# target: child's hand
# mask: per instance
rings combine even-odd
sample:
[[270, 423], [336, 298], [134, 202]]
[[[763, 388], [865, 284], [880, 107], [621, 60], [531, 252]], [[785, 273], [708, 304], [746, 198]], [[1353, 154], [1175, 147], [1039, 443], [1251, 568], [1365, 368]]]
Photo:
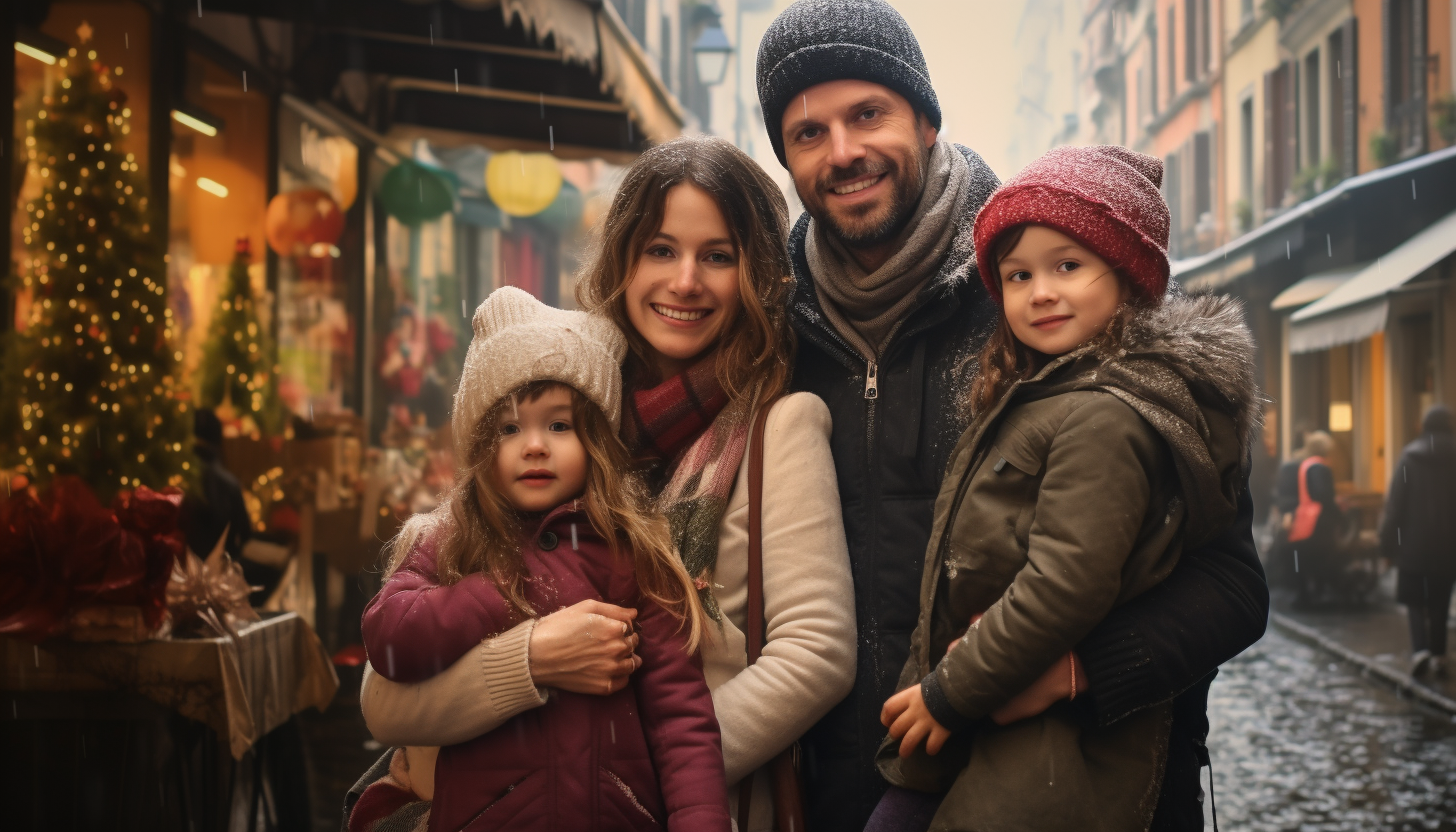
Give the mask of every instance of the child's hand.
[[881, 713], [881, 723], [888, 727], [891, 736], [898, 739], [902, 738], [899, 754], [902, 758], [910, 756], [922, 740], [926, 740], [926, 754], [936, 755], [950, 736], [950, 732], [936, 721], [924, 704], [920, 686], [916, 684], [896, 694], [886, 701]]

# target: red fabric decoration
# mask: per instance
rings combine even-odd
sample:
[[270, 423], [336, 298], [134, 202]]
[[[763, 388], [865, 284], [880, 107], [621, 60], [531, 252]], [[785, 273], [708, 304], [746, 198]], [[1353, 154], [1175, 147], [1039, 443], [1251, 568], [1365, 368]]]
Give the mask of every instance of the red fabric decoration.
[[310, 249], [314, 244], [333, 245], [339, 238], [344, 228], [344, 216], [342, 210], [330, 195], [319, 189], [307, 188], [276, 195], [269, 203], [265, 216], [265, 232], [269, 246], [280, 256], [310, 257]]
[[182, 493], [173, 487], [159, 493], [143, 487], [117, 498], [112, 508], [103, 507], [84, 483], [73, 477], [58, 477], [41, 500], [27, 489], [0, 503], [0, 633], [40, 640], [63, 633], [71, 613], [83, 607], [102, 605], [129, 605], [141, 608], [148, 627], [160, 627], [166, 613], [165, 590], [173, 565], [185, 550], [184, 538], [178, 527]]

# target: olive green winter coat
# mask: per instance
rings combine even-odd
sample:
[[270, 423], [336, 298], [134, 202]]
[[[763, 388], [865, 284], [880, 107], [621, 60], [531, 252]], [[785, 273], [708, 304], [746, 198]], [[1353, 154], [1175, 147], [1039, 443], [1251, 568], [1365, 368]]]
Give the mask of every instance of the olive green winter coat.
[[1169, 298], [1161, 307], [1137, 313], [1115, 339], [1105, 338], [1053, 360], [1035, 376], [1013, 387], [997, 406], [975, 419], [958, 443], [939, 494], [922, 579], [921, 612], [899, 688], [916, 684], [941, 697], [965, 723], [938, 755], [897, 758], [898, 742], [888, 740], [880, 753], [880, 770], [894, 784], [927, 791], [949, 791], [932, 825], [932, 830], [1146, 830], [1159, 796], [1172, 704], [1147, 709], [1107, 727], [1094, 726], [1074, 703], [1061, 702], [1040, 716], [998, 728], [988, 716], [1062, 658], [1113, 609], [1165, 579], [1185, 546], [1195, 546], [1234, 519], [1248, 443], [1258, 421], [1252, 359], [1254, 346], [1236, 302], [1219, 298]]

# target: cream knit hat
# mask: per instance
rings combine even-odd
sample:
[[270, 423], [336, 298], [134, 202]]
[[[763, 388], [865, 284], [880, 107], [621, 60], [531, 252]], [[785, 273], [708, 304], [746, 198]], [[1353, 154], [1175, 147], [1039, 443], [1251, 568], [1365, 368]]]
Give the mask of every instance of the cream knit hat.
[[470, 437], [480, 419], [498, 400], [530, 381], [551, 380], [570, 385], [599, 407], [615, 430], [619, 429], [622, 391], [621, 365], [626, 353], [626, 339], [609, 319], [584, 312], [563, 310], [543, 304], [527, 292], [510, 286], [495, 290], [477, 308], [473, 317], [474, 337], [468, 349], [452, 411], [452, 428], [458, 460], [466, 459]]

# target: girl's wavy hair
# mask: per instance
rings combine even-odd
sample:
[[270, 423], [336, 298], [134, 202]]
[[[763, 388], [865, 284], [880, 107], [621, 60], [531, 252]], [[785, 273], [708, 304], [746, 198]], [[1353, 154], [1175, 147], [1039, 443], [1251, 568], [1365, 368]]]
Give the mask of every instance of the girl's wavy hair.
[[588, 473], [583, 506], [594, 530], [606, 540], [614, 558], [630, 552], [640, 593], [672, 613], [687, 631], [687, 651], [697, 651], [707, 620], [696, 590], [675, 550], [667, 520], [651, 508], [651, 496], [635, 470], [629, 453], [603, 412], [575, 388], [553, 381], [531, 381], [499, 400], [477, 423], [469, 439], [467, 458], [458, 465], [454, 483], [435, 510], [412, 518], [386, 548], [386, 578], [394, 573], [420, 544], [430, 540], [437, 549], [437, 577], [441, 584], [452, 585], [477, 572], [492, 581], [521, 620], [539, 616], [523, 594], [527, 573], [520, 548], [525, 520], [494, 485], [500, 418], [518, 402], [534, 401], [551, 389], [563, 388], [570, 391], [575, 431], [588, 455]]
[[576, 294], [581, 308], [607, 316], [626, 334], [629, 347], [629, 376], [648, 370], [649, 346], [632, 325], [626, 312], [625, 292], [642, 255], [663, 224], [667, 194], [679, 184], [693, 185], [709, 195], [722, 213], [738, 257], [740, 309], [720, 338], [717, 379], [730, 398], [740, 401], [757, 393], [761, 402], [772, 398], [787, 388], [794, 341], [785, 317], [793, 273], [787, 253], [788, 228], [786, 203], [776, 183], [748, 156], [728, 142], [708, 136], [687, 136], [648, 149], [627, 170], [598, 233], [593, 252], [578, 275]]
[[[962, 378], [974, 374], [974, 379], [959, 403], [959, 415], [965, 422], [992, 409], [1015, 383], [1033, 376], [1047, 363], [1050, 357], [1024, 346], [1011, 331], [1005, 312], [1003, 294], [1002, 309], [994, 330], [979, 352], [969, 357], [959, 369]], [[1094, 348], [1100, 354], [1108, 354], [1110, 346], [1120, 343], [1128, 322], [1145, 310], [1158, 305], [1162, 299], [1149, 297], [1140, 290], [1135, 282], [1129, 281], [1113, 266], [1114, 273], [1121, 285], [1133, 287], [1128, 299], [1118, 310], [1102, 331], [1093, 337]], [[997, 237], [990, 250], [990, 263], [978, 264], [992, 280], [1000, 281], [1000, 264], [1018, 244], [1029, 224], [1009, 227]]]

